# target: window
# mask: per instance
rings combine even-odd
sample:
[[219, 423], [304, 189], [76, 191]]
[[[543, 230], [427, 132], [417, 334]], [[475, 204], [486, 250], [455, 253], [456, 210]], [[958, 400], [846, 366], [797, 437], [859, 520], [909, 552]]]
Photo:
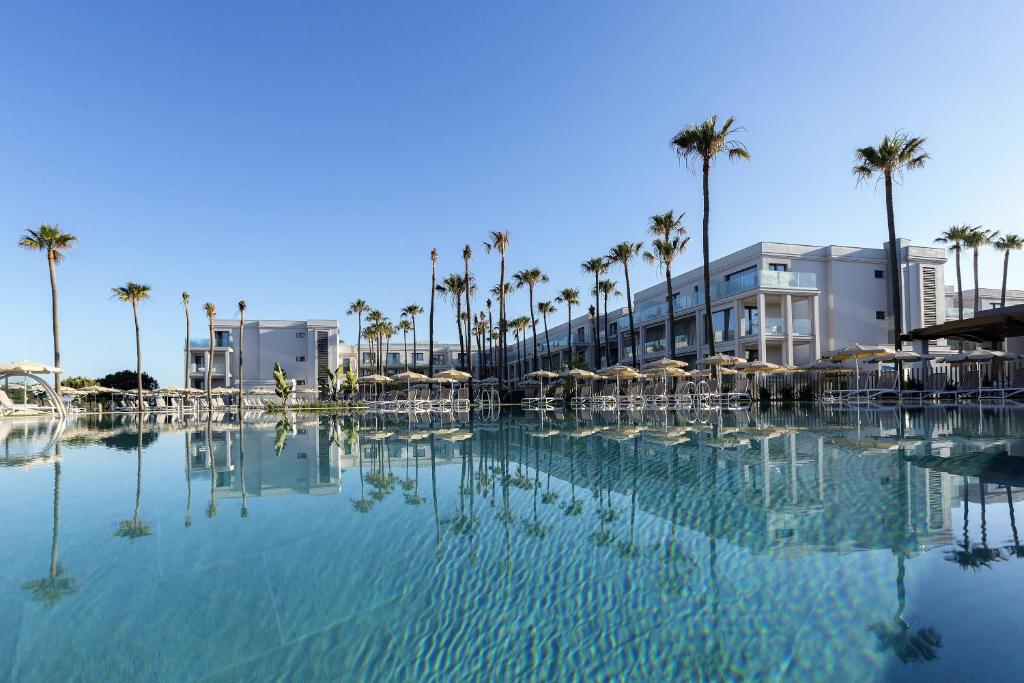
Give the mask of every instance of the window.
[[875, 271], [874, 269], [874, 278], [877, 279], [884, 279], [884, 270], [880, 270], [876, 269]]
[[345, 371], [346, 371], [350, 370], [351, 366], [351, 359], [349, 358], [344, 358], [342, 362], [342, 366]]
[[730, 274], [725, 276], [724, 278], [726, 282], [730, 281], [734, 279], [739, 279], [743, 277], [752, 274], [756, 270], [756, 266], [751, 266], [744, 269]]
[[298, 379], [300, 380], [296, 380], [296, 385], [299, 386], [305, 386], [306, 383], [304, 379]]
[[363, 352], [362, 357], [362, 363], [370, 363], [372, 359], [372, 354], [368, 352]]
[[306, 358], [305, 356], [296, 356], [295, 359], [296, 362], [301, 362], [299, 363], [305, 362]]
[[733, 337], [733, 310], [730, 308], [712, 312], [712, 319], [715, 341], [718, 342], [730, 341]]
[[294, 336], [298, 339], [303, 339], [307, 336], [305, 332], [296, 332]]
[[400, 354], [396, 352], [391, 352], [387, 354], [387, 364], [396, 366], [401, 364]]
[[448, 363], [446, 354], [442, 353], [435, 353], [433, 356], [433, 361], [435, 365], [447, 365]]
[[885, 311], [876, 311], [875, 314], [876, 320], [885, 320], [886, 316]]
[[424, 352], [414, 352], [413, 357], [413, 363], [420, 363], [424, 361]]
[[230, 336], [228, 331], [215, 331], [215, 346], [220, 347], [226, 347], [230, 345]]
[[609, 329], [609, 333], [612, 335], [616, 335], [618, 331], [617, 322], [614, 322], [610, 324]]
[[577, 331], [577, 338], [581, 341], [585, 340], [585, 327], [579, 327]]
[[769, 263], [769, 271], [782, 272], [788, 272], [788, 264], [784, 263]]
[[759, 310], [757, 306], [745, 306], [743, 311], [744, 317], [742, 322], [743, 326], [741, 334], [744, 336], [755, 335], [759, 334]]

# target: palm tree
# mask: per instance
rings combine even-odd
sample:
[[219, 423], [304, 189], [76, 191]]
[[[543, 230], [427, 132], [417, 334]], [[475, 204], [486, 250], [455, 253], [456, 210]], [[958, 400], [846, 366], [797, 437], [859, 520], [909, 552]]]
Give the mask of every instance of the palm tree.
[[551, 368], [551, 360], [550, 355], [551, 351], [548, 327], [548, 315], [553, 314], [557, 309], [552, 302], [546, 301], [539, 301], [536, 308], [542, 317], [545, 339], [545, 346], [548, 357], [549, 371]]
[[416, 369], [416, 354], [417, 342], [416, 317], [424, 312], [422, 307], [416, 304], [410, 304], [403, 308], [399, 317], [407, 318], [411, 321], [413, 341], [413, 369]]
[[45, 577], [22, 584], [21, 588], [32, 591], [32, 600], [48, 606], [52, 606], [71, 593], [77, 592], [78, 587], [74, 578], [66, 575], [65, 570], [58, 560], [60, 516], [61, 476], [61, 445], [59, 439], [55, 445], [53, 504], [53, 518], [49, 572]]
[[[467, 339], [466, 370], [470, 375], [472, 379], [473, 371], [471, 354], [472, 356], [471, 330], [472, 317], [471, 304], [471, 296], [475, 289], [472, 285], [473, 279], [470, 275], [469, 270], [469, 264], [472, 257], [472, 251], [471, 246], [467, 243], [464, 247], [462, 254], [464, 262], [464, 280], [467, 285], [465, 288], [465, 293], [467, 324], [467, 329], [466, 333]], [[472, 381], [469, 382], [470, 394], [472, 394]]]
[[526, 287], [529, 293], [529, 299], [531, 326], [533, 339], [533, 358], [532, 365], [533, 369], [538, 369], [537, 333], [536, 324], [536, 312], [534, 304], [534, 294], [536, 286], [541, 283], [545, 283], [549, 281], [549, 276], [539, 268], [535, 267], [521, 270], [513, 275], [515, 286], [518, 289]]
[[525, 373], [525, 333], [530, 324], [530, 318], [527, 316], [518, 316], [509, 323], [514, 331], [517, 348], [522, 338], [522, 348], [519, 354], [519, 377], [521, 378]]
[[1024, 238], [1014, 234], [1008, 234], [993, 241], [993, 246], [1004, 254], [1004, 259], [1001, 292], [1000, 307], [1005, 307], [1007, 283], [1007, 275], [1010, 252], [1024, 248]]
[[489, 253], [493, 250], [499, 251], [500, 259], [500, 270], [498, 292], [500, 347], [500, 353], [501, 359], [499, 373], [499, 388], [504, 389], [504, 382], [507, 378], [507, 337], [506, 298], [507, 293], [506, 284], [506, 254], [510, 241], [510, 233], [506, 231], [491, 230], [484, 244], [485, 250]]
[[[507, 317], [503, 320], [499, 310], [499, 322], [497, 331], [499, 336], [499, 362], [497, 363], [499, 372], [499, 386], [503, 386], [503, 382], [508, 380], [507, 353], [507, 335], [509, 324]], [[514, 287], [509, 281], [492, 286], [490, 294], [499, 299], [499, 304], [503, 298], [506, 302], [514, 292]], [[500, 377], [505, 374], [504, 378]]]
[[491, 369], [487, 372], [493, 372], [494, 358], [493, 338], [492, 334], [494, 329], [492, 311], [493, 304], [492, 299], [488, 298], [485, 300], [485, 304], [487, 311], [487, 335], [485, 339], [485, 347], [488, 340], [491, 342], [490, 349], [488, 356], [488, 363], [484, 367], [491, 366]]
[[361, 363], [361, 341], [363, 337], [362, 330], [362, 315], [371, 309], [363, 299], [357, 299], [351, 303], [347, 310], [347, 315], [357, 315], [357, 368], [359, 368]]
[[459, 273], [451, 273], [440, 284], [436, 285], [436, 290], [451, 301], [455, 308], [456, 320], [456, 324], [458, 331], [460, 350], [463, 354], [463, 360], [465, 357], [465, 349], [464, 336], [462, 322], [462, 298], [465, 286], [465, 282]]
[[238, 309], [240, 316], [239, 334], [238, 355], [238, 401], [239, 421], [241, 422], [243, 407], [243, 364], [244, 336], [245, 314], [247, 304], [245, 300], [238, 301]]
[[750, 160], [749, 152], [743, 144], [731, 138], [741, 128], [734, 128], [734, 117], [728, 117], [719, 129], [716, 116], [711, 116], [706, 121], [688, 126], [679, 131], [671, 142], [678, 155], [691, 169], [699, 159], [702, 173], [703, 207], [702, 241], [703, 245], [703, 269], [705, 316], [705, 334], [707, 339], [709, 356], [715, 354], [711, 301], [709, 233], [709, 214], [710, 210], [709, 189], [709, 175], [712, 164], [719, 155], [724, 153], [730, 160], [741, 159]]
[[488, 320], [484, 313], [480, 311], [473, 325], [473, 329], [477, 344], [477, 350], [479, 363], [478, 372], [482, 378], [485, 367], [484, 361], [485, 343], [485, 339], [488, 329]]
[[958, 305], [958, 319], [963, 321], [963, 292], [961, 270], [961, 254], [965, 241], [974, 229], [972, 226], [964, 224], [951, 226], [938, 237], [934, 240], [937, 243], [948, 245], [949, 250], [955, 254], [955, 259], [957, 283]]
[[665, 274], [668, 322], [669, 358], [676, 358], [674, 323], [674, 304], [672, 284], [672, 265], [675, 257], [684, 253], [690, 240], [682, 223], [683, 215], [676, 218], [671, 210], [666, 213], [652, 216], [648, 231], [654, 238], [651, 243], [651, 249], [643, 253], [644, 260], [651, 265], [657, 265]]
[[128, 281], [124, 286], [112, 288], [112, 295], [120, 301], [131, 303], [134, 317], [137, 359], [137, 389], [138, 409], [140, 413], [144, 411], [143, 394], [141, 348], [141, 343], [138, 310], [139, 302], [150, 299], [151, 288], [147, 285]]
[[568, 341], [569, 355], [569, 363], [571, 368], [574, 361], [575, 355], [572, 340], [572, 307], [580, 304], [579, 295], [580, 293], [578, 288], [564, 288], [557, 294], [555, 301], [566, 304], [567, 308]]
[[213, 407], [212, 400], [212, 368], [214, 359], [215, 337], [213, 325], [216, 314], [216, 306], [210, 302], [204, 303], [204, 310], [208, 319], [209, 343], [209, 356], [207, 361], [205, 385], [207, 396], [207, 403], [208, 409], [212, 411]]
[[375, 364], [375, 372], [381, 373], [383, 368], [380, 353], [382, 341], [381, 329], [381, 325], [386, 318], [380, 310], [376, 309], [372, 309], [367, 314], [367, 322], [376, 328], [373, 337], [375, 344], [373, 353]]
[[600, 304], [599, 295], [599, 283], [601, 276], [607, 273], [608, 269], [608, 265], [604, 258], [598, 257], [588, 259], [581, 264], [582, 272], [594, 275], [594, 286], [593, 291], [595, 299], [595, 309], [598, 314], [592, 321], [592, 329], [593, 337], [592, 350], [593, 370], [600, 369], [599, 345], [599, 331], [598, 333]]
[[397, 331], [396, 326], [389, 320], [387, 319], [381, 323], [381, 335], [385, 342], [384, 352], [382, 358], [385, 364], [385, 370], [390, 354], [390, 343]]
[[974, 297], [974, 307], [975, 315], [979, 314], [980, 303], [979, 280], [979, 254], [981, 247], [991, 244], [994, 238], [998, 235], [998, 231], [994, 232], [985, 229], [981, 226], [977, 226], [971, 230], [964, 241], [964, 247], [968, 248], [973, 250]]
[[140, 519], [141, 488], [142, 478], [142, 455], [143, 447], [142, 426], [140, 421], [137, 434], [137, 471], [135, 505], [132, 518], [121, 522], [115, 536], [131, 539], [139, 538], [151, 535], [151, 529], [148, 523]]
[[610, 336], [609, 315], [608, 300], [610, 296], [617, 297], [621, 295], [616, 282], [608, 279], [604, 279], [599, 282], [598, 291], [603, 297], [604, 305], [604, 329], [605, 333], [604, 356], [606, 365], [611, 365], [610, 346]]
[[[24, 235], [18, 240], [18, 245], [26, 249], [45, 252], [49, 269], [51, 292], [52, 320], [52, 332], [54, 351], [54, 366], [61, 368], [58, 308], [58, 295], [56, 275], [56, 265], [62, 262], [66, 254], [78, 241], [77, 237], [65, 232], [57, 225], [42, 224], [37, 230], [25, 229]], [[55, 390], [59, 396], [61, 392], [61, 373], [54, 373]]]
[[406, 371], [409, 371], [409, 361], [407, 341], [408, 341], [408, 332], [413, 329], [412, 325], [408, 319], [402, 318], [397, 325], [397, 329], [401, 331], [403, 335], [403, 352], [405, 360]]
[[626, 241], [614, 246], [609, 252], [606, 258], [609, 264], [617, 264], [623, 266], [626, 286], [626, 293], [630, 330], [630, 339], [633, 364], [635, 368], [639, 368], [639, 362], [637, 352], [633, 309], [632, 305], [629, 266], [630, 261], [640, 255], [643, 246], [641, 242], [634, 243]]
[[185, 323], [186, 327], [185, 342], [184, 348], [185, 352], [184, 382], [183, 387], [190, 387], [191, 383], [189, 377], [190, 355], [189, 351], [190, 347], [190, 309], [189, 311], [190, 296], [189, 292], [185, 291], [181, 295], [185, 313]]
[[885, 187], [889, 248], [888, 254], [891, 283], [890, 289], [893, 309], [895, 347], [897, 351], [902, 349], [902, 326], [903, 322], [902, 293], [898, 246], [896, 240], [892, 191], [894, 178], [899, 181], [905, 169], [910, 170], [923, 167], [929, 156], [924, 150], [925, 137], [912, 137], [898, 130], [892, 136], [886, 135], [877, 147], [865, 147], [856, 149], [856, 162], [852, 170], [859, 183], [880, 175]]

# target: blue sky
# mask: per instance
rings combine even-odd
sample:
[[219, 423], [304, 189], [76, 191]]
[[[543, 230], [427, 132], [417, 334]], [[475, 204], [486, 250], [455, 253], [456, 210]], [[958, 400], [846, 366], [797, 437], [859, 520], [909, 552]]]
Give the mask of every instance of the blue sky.
[[[247, 299], [252, 318], [339, 318], [345, 338], [354, 340], [354, 323], [343, 311], [358, 296], [393, 316], [407, 303], [428, 304], [430, 247], [439, 248], [441, 274], [460, 268], [459, 252], [467, 241], [476, 248], [475, 271], [488, 286], [497, 281], [497, 261], [479, 246], [490, 228], [511, 230], [510, 269], [539, 265], [552, 276], [543, 299], [565, 286], [587, 286], [578, 264], [623, 239], [643, 240], [648, 215], [670, 209], [684, 212], [695, 243], [679, 270], [699, 264], [700, 182], [677, 163], [668, 141], [679, 128], [714, 113], [736, 116], [752, 161], [718, 166], [712, 177], [712, 257], [762, 239], [878, 246], [884, 239], [884, 197], [872, 186], [857, 188], [851, 173], [854, 150], [899, 127], [928, 138], [929, 165], [909, 175], [895, 197], [898, 233], [922, 244], [954, 222], [1024, 233], [1019, 200], [1024, 140], [1017, 134], [1022, 105], [1021, 3], [615, 3], [162, 3], [11, 3], [0, 12], [0, 231], [0, 267], [5, 283], [0, 359], [50, 358], [49, 288], [44, 257], [14, 247], [23, 227], [56, 222], [80, 236], [81, 244], [60, 268], [64, 367], [73, 374], [95, 375], [135, 365], [130, 308], [109, 299], [109, 288], [131, 279], [152, 285], [154, 298], [141, 308], [145, 367], [165, 383], [180, 383], [181, 290], [231, 316], [239, 299]], [[997, 286], [1002, 260], [990, 252], [982, 258], [982, 285]], [[656, 282], [657, 271], [638, 264], [633, 278], [635, 289]], [[452, 316], [442, 308], [438, 336], [455, 340]], [[1010, 286], [1024, 287], [1021, 255]], [[525, 296], [517, 296], [511, 311], [525, 310]]]

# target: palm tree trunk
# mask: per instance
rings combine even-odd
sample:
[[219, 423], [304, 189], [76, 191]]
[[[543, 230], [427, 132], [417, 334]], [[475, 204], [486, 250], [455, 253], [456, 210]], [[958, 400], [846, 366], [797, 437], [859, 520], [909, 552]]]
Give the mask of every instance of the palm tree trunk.
[[471, 290], [472, 288], [468, 265], [468, 260], [465, 260], [464, 276], [465, 280], [466, 318], [467, 345], [466, 362], [466, 371], [470, 374], [471, 378], [469, 384], [470, 400], [472, 400], [472, 385], [473, 367], [471, 355], [472, 349], [472, 328], [473, 322], [471, 308]]
[[979, 281], [979, 248], [975, 247], [973, 250], [973, 261], [974, 283], [974, 315], [977, 316], [979, 312], [980, 304]]
[[[59, 334], [58, 305], [58, 294], [54, 254], [52, 250], [48, 250], [47, 257], [49, 269], [51, 289], [52, 319], [52, 330], [54, 354], [54, 365], [60, 369], [61, 365]], [[59, 397], [62, 390], [61, 377], [61, 373], [54, 373], [55, 391]]]
[[133, 516], [133, 520], [137, 522], [140, 514], [142, 475], [142, 453], [143, 447], [142, 426], [140, 422], [137, 435], [137, 475], [135, 504]]
[[505, 299], [505, 259], [504, 252], [501, 253], [499, 288], [499, 320], [500, 348], [499, 389], [503, 390], [508, 377], [507, 340], [506, 310]]
[[549, 333], [547, 321], [547, 317], [546, 313], [543, 317], [543, 323], [545, 338], [546, 352], [548, 357], [549, 371], [551, 368], [551, 351]]
[[55, 446], [58, 459], [54, 463], [53, 519], [52, 536], [50, 560], [50, 569], [49, 574], [51, 578], [55, 578], [58, 574], [59, 567], [58, 558], [60, 517], [61, 469], [60, 454], [60, 442]]
[[[209, 317], [209, 356], [207, 360], [206, 379], [207, 405], [208, 411], [212, 413], [212, 368], [214, 360], [215, 336], [213, 326], [213, 318]], [[140, 380], [140, 388], [141, 386], [141, 378]]]
[[431, 292], [429, 309], [428, 330], [428, 343], [429, 347], [428, 352], [428, 375], [432, 376], [434, 373], [434, 317], [436, 289], [436, 263], [432, 262]]
[[409, 360], [407, 342], [407, 332], [403, 331], [403, 352], [405, 359], [405, 368], [408, 373], [409, 370]]
[[604, 323], [605, 339], [604, 350], [605, 366], [611, 366], [610, 345], [610, 331], [608, 305], [608, 294], [604, 294]]
[[539, 367], [538, 361], [537, 338], [536, 317], [534, 303], [534, 285], [529, 285], [529, 299], [531, 323], [532, 335], [533, 339], [532, 350], [533, 354], [532, 359], [532, 370], [537, 370]]
[[490, 345], [490, 350], [488, 354], [488, 364], [489, 370], [487, 371], [490, 376], [495, 372], [495, 362], [493, 330], [493, 319], [491, 309], [488, 307], [488, 332], [485, 341], [485, 347], [488, 341]]
[[572, 338], [573, 331], [572, 328], [572, 308], [571, 304], [567, 302], [567, 318], [568, 338], [569, 360], [569, 368], [573, 368], [574, 356], [574, 350]]
[[[626, 293], [630, 327], [630, 335], [632, 358], [634, 368], [639, 368], [639, 361], [637, 353], [636, 335], [636, 331], [634, 323], [634, 316], [631, 295], [631, 289], [628, 265], [623, 263], [626, 286]], [[607, 305], [606, 307], [606, 315], [607, 313]]]
[[703, 222], [702, 229], [704, 306], [705, 310], [705, 332], [708, 349], [708, 355], [716, 354], [715, 347], [711, 303], [711, 291], [709, 245], [709, 213], [710, 209], [709, 198], [709, 180], [710, 164], [708, 159], [703, 160]]
[[415, 372], [417, 367], [415, 358], [416, 354], [417, 339], [416, 324], [416, 318], [414, 314], [411, 317], [412, 326], [413, 342], [413, 362], [412, 367]]
[[391, 336], [388, 336], [385, 344], [385, 348], [383, 358], [384, 366], [386, 371], [386, 369], [389, 361], [390, 347]]
[[595, 272], [595, 286], [594, 290], [595, 300], [595, 317], [592, 323], [593, 338], [592, 351], [594, 366], [594, 370], [601, 369], [600, 358], [600, 337], [599, 333], [600, 325], [600, 296], [599, 273]]
[[896, 233], [894, 219], [892, 184], [892, 178], [891, 173], [885, 173], [886, 207], [888, 231], [890, 248], [889, 253], [889, 264], [891, 279], [891, 289], [893, 316], [894, 342], [896, 351], [902, 350], [902, 329], [903, 321], [901, 276], [899, 264], [899, 249], [896, 239]]
[[243, 369], [244, 329], [245, 317], [244, 309], [240, 313], [238, 356], [238, 403], [239, 421], [241, 422], [243, 410], [243, 377], [244, 379]]
[[456, 323], [458, 330], [460, 352], [462, 355], [462, 368], [465, 368], [466, 351], [465, 349], [464, 336], [462, 324], [461, 307], [461, 297], [457, 295], [456, 298]]
[[961, 268], [961, 248], [958, 243], [955, 247], [955, 257], [957, 282], [958, 302], [958, 308], [959, 320], [963, 320], [963, 313], [964, 309], [963, 302], [963, 294]]
[[185, 307], [186, 333], [185, 338], [185, 355], [184, 378], [184, 382], [183, 387], [187, 388], [191, 387], [190, 374], [189, 370], [191, 357], [190, 348], [190, 315], [188, 305], [186, 302]]
[[668, 323], [669, 351], [669, 358], [675, 359], [676, 353], [674, 326], [674, 308], [673, 293], [671, 279], [671, 264], [665, 263], [667, 299], [668, 307]]
[[137, 389], [138, 411], [140, 414], [144, 411], [142, 373], [141, 348], [141, 342], [137, 302], [133, 300], [132, 303], [135, 328], [137, 359]]
[[361, 322], [362, 312], [361, 311], [357, 313], [357, 356], [356, 363], [357, 375], [362, 362], [361, 353], [362, 327]]
[[1000, 305], [1001, 308], [1005, 307], [1007, 283], [1008, 262], [1010, 253], [1009, 250], [1004, 250], [1004, 258], [1002, 282]]

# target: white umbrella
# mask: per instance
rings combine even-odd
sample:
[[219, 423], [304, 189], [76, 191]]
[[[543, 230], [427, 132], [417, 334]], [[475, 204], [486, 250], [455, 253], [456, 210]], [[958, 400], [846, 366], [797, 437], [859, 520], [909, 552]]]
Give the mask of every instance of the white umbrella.
[[550, 380], [558, 378], [558, 374], [547, 370], [536, 370], [525, 375], [525, 379], [535, 379], [540, 381], [540, 395], [543, 401], [544, 393], [544, 379]]
[[0, 373], [5, 372], [18, 372], [32, 374], [55, 374], [64, 372], [61, 368], [40, 363], [28, 360], [23, 360], [0, 365]]

